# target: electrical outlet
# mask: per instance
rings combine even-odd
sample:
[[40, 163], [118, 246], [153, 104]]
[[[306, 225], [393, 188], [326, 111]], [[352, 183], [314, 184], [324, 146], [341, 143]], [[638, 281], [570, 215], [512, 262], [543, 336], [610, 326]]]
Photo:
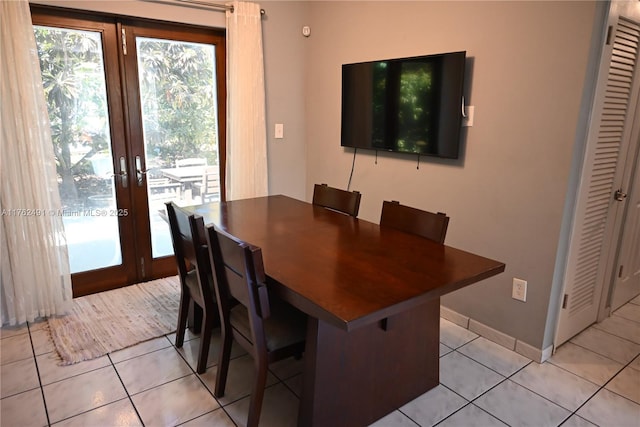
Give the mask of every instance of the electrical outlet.
[[517, 278], [513, 278], [512, 297], [517, 300], [524, 302], [526, 302], [527, 285], [527, 281]]

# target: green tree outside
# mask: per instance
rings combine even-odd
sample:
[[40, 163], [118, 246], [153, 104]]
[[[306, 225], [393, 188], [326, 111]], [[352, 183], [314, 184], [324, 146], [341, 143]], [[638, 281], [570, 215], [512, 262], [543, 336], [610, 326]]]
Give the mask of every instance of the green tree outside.
[[[113, 181], [111, 177], [97, 174], [96, 159], [100, 156], [111, 158], [108, 111], [100, 33], [36, 26], [34, 28], [51, 128], [61, 197], [65, 205], [75, 205], [92, 195], [110, 193]], [[148, 168], [172, 167], [177, 159], [193, 157], [205, 157], [210, 165], [218, 165], [217, 114], [216, 84], [214, 47], [202, 44], [177, 42], [153, 39], [138, 39], [138, 60], [145, 143]]]

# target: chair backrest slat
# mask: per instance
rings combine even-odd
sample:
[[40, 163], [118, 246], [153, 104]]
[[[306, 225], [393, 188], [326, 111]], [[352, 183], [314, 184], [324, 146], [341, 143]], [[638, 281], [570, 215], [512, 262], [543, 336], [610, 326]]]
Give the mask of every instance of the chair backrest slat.
[[184, 275], [188, 270], [185, 260], [205, 272], [210, 272], [210, 265], [208, 261], [208, 252], [204, 230], [204, 219], [200, 216], [187, 213], [172, 202], [168, 202], [166, 205], [174, 249], [179, 270]]
[[224, 304], [228, 303], [228, 297], [232, 297], [246, 307], [250, 311], [255, 311], [256, 315], [264, 319], [270, 316], [268, 294], [266, 290], [266, 276], [264, 272], [261, 249], [246, 243], [229, 234], [209, 226], [208, 234], [212, 250], [220, 253], [212, 256], [216, 271], [221, 270], [222, 274], [216, 277], [216, 284], [220, 289], [220, 294], [226, 294], [226, 301], [218, 302]]
[[317, 205], [344, 213], [357, 218], [361, 198], [361, 194], [356, 191], [348, 191], [330, 187], [326, 184], [315, 184], [312, 204]]
[[422, 236], [439, 243], [443, 244], [445, 239], [449, 221], [449, 217], [442, 212], [434, 213], [403, 205], [396, 201], [384, 201], [383, 204], [380, 222], [381, 226], [391, 227], [402, 231]]

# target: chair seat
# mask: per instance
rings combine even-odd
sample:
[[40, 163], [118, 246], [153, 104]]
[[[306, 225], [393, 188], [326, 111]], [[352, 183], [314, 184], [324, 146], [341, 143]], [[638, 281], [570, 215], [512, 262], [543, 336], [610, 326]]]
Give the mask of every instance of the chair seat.
[[[306, 334], [306, 322], [307, 316], [295, 308], [275, 298], [270, 299], [271, 307], [271, 315], [268, 319], [264, 320], [264, 325], [267, 349], [270, 351], [277, 349], [282, 348], [304, 341]], [[247, 308], [239, 304], [230, 310], [231, 325], [251, 343], [251, 333]]]

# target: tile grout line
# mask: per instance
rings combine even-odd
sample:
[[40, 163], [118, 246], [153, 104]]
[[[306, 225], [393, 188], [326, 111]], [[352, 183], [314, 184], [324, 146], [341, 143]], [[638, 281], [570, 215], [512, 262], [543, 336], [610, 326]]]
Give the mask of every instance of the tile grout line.
[[[509, 425], [507, 422], [501, 419], [495, 414], [489, 412], [474, 403], [480, 398], [503, 383], [508, 380], [548, 402], [556, 406], [569, 412], [568, 416], [557, 425], [561, 425], [574, 415], [578, 416], [577, 411], [600, 391], [604, 386], [604, 385], [590, 396], [587, 400], [574, 411], [563, 406], [527, 387], [514, 381], [512, 377], [519, 373], [532, 363], [535, 361], [531, 361], [525, 365], [506, 377], [499, 373], [504, 378], [499, 382], [471, 400], [468, 400], [464, 397], [444, 384], [440, 383], [441, 385], [467, 401], [468, 403], [437, 423], [439, 424], [456, 413], [460, 411], [469, 404], [472, 404], [483, 411], [502, 422]], [[480, 362], [470, 357], [460, 353], [470, 359], [495, 372], [497, 372], [488, 367], [487, 367]], [[579, 375], [563, 369], [568, 372], [597, 386], [597, 385]], [[613, 379], [619, 372], [618, 372], [608, 380], [607, 383]]]
[[40, 370], [38, 364], [37, 358], [35, 352], [35, 348], [31, 334], [31, 329], [30, 324], [31, 323], [27, 322], [27, 328], [29, 336], [29, 340], [31, 345], [32, 354], [37, 374], [40, 391], [42, 398], [46, 417], [47, 421], [47, 426], [51, 426], [51, 423], [49, 415], [49, 411], [47, 406], [47, 402], [45, 397], [44, 390], [40, 374]]
[[[124, 382], [113, 361], [111, 357], [111, 353], [107, 353], [107, 357], [111, 364], [127, 396], [127, 398], [131, 404], [139, 420], [143, 427], [145, 426], [144, 420], [142, 418], [137, 407], [133, 401], [132, 397]], [[115, 402], [110, 402], [113, 403]]]
[[[621, 366], [617, 371], [608, 377], [605, 382], [601, 385], [596, 384], [584, 377], [561, 366], [559, 366], [550, 361], [545, 362], [583, 380], [596, 386], [597, 390], [592, 394], [573, 411], [546, 397], [541, 395], [525, 386], [515, 382], [512, 378], [532, 363], [532, 361], [528, 362], [523, 366], [507, 376], [486, 365], [480, 361], [475, 359], [471, 356], [461, 352], [460, 349], [473, 342], [479, 339], [483, 335], [479, 335], [458, 346], [451, 348], [449, 352], [439, 357], [439, 360], [454, 351], [468, 359], [501, 376], [502, 378], [497, 384], [477, 396], [473, 399], [469, 400], [440, 382], [438, 383], [446, 389], [461, 397], [467, 403], [436, 423], [441, 424], [471, 404], [475, 406], [483, 412], [503, 422], [499, 417], [474, 404], [477, 400], [497, 387], [506, 380], [510, 380], [514, 383], [544, 400], [568, 411], [568, 416], [557, 425], [563, 425], [574, 416], [587, 420], [577, 412], [594, 399], [594, 397], [604, 389], [616, 396], [620, 397], [634, 404], [640, 404], [634, 400], [607, 388], [610, 383], [634, 362], [640, 353], [636, 353], [628, 362], [624, 364], [612, 359], [608, 356], [576, 343], [572, 342], [572, 344], [584, 351], [593, 353], [612, 361]], [[150, 390], [188, 376], [195, 373], [199, 381], [204, 388], [215, 400], [231, 422], [236, 423], [224, 408], [248, 397], [246, 395], [226, 404], [222, 405], [215, 397], [201, 376], [196, 373], [191, 365], [187, 360], [185, 355], [180, 352], [173, 344], [166, 334], [165, 337], [171, 344], [166, 348], [171, 348], [178, 353], [181, 359], [186, 363], [191, 373], [184, 376], [153, 387], [148, 390]], [[32, 334], [35, 330], [32, 331], [32, 325], [27, 322], [27, 329], [31, 352], [34, 362], [41, 396], [42, 396], [45, 413], [47, 420], [47, 425], [51, 427], [51, 420], [49, 415], [49, 411], [43, 388], [44, 388], [41, 376], [40, 369], [35, 351], [35, 340]], [[129, 401], [132, 405], [137, 415], [140, 422], [144, 425], [137, 407], [133, 403], [132, 396], [127, 389], [115, 365], [110, 353], [107, 354], [110, 365], [115, 370], [119, 380], [125, 390], [126, 395]], [[268, 387], [276, 386], [280, 383], [295, 396], [299, 403], [299, 397], [287, 383], [279, 376], [272, 371], [268, 370], [278, 381]], [[609, 335], [637, 345], [638, 343], [629, 339], [606, 330], [595, 327], [596, 329]], [[94, 371], [101, 368], [97, 368], [53, 382], [51, 384]], [[217, 410], [217, 408], [181, 423], [187, 423]], [[418, 423], [398, 408], [398, 412], [409, 419], [413, 423]], [[98, 408], [91, 408], [93, 409], [65, 418], [66, 420]], [[622, 319], [635, 323], [639, 323], [632, 319], [628, 319], [621, 316], [616, 316]], [[121, 399], [99, 406], [103, 407]], [[439, 344], [449, 348], [447, 344], [439, 342]], [[297, 375], [287, 377], [287, 379], [293, 378]], [[637, 306], [638, 304], [632, 303]]]
[[[639, 345], [640, 345], [640, 343], [638, 343], [627, 337], [621, 336], [611, 332], [605, 329], [600, 328], [598, 323], [596, 323], [584, 330], [574, 337], [573, 337], [567, 342], [573, 342], [573, 339], [589, 329], [592, 328], [612, 336], [613, 337], [617, 338], [632, 344]], [[628, 319], [625, 319], [633, 322], [638, 324], [638, 327], [640, 327], [640, 322], [636, 322]]]
[[569, 341], [571, 342], [570, 343], [584, 350], [586, 350], [597, 355], [605, 358], [617, 364], [619, 364], [625, 366], [629, 363], [633, 361], [639, 354], [640, 356], [640, 352], [638, 352], [633, 356], [629, 362], [621, 362], [614, 359], [608, 356], [589, 348], [574, 342]]
[[[451, 348], [451, 351], [440, 357], [441, 358], [455, 351], [486, 368], [503, 376], [503, 380], [476, 397], [470, 401], [441, 382], [439, 384], [464, 399], [467, 403], [444, 418], [436, 423], [436, 426], [440, 424], [462, 410], [470, 404], [474, 404], [479, 409], [506, 424], [502, 419], [478, 406], [473, 403], [482, 396], [489, 392], [507, 380], [513, 381], [512, 382], [556, 406], [565, 410], [570, 413], [557, 425], [563, 425], [574, 415], [590, 422], [592, 422], [578, 415], [578, 411], [590, 401], [603, 389], [604, 389], [632, 403], [640, 404], [605, 387], [626, 368], [630, 366], [640, 353], [636, 354], [629, 362], [623, 364], [593, 350], [575, 343], [572, 343], [581, 348], [608, 359], [623, 366], [615, 373], [601, 386], [598, 385], [580, 375], [570, 371], [549, 361], [543, 363], [548, 363], [598, 387], [598, 389], [592, 394], [578, 407], [573, 411], [528, 388], [514, 381], [512, 377], [534, 362], [531, 361], [508, 376], [505, 377], [502, 373], [498, 372], [481, 362], [459, 351], [459, 349], [472, 342], [478, 339], [481, 335], [454, 348], [441, 342], [439, 343]], [[603, 329], [597, 329], [614, 337], [619, 338], [637, 345], [638, 343]], [[414, 423], [418, 423], [399, 409], [397, 410]], [[623, 319], [637, 323], [635, 320], [619, 316]]]
[[[181, 425], [194, 420], [214, 411], [218, 409], [222, 410], [226, 414], [228, 418], [233, 424], [237, 426], [235, 421], [227, 411], [224, 405], [220, 402], [209, 388], [201, 377], [189, 363], [186, 358], [178, 349], [170, 339], [165, 335], [169, 342], [171, 347], [183, 360], [204, 388], [213, 398], [220, 407], [213, 410], [200, 415], [192, 419], [184, 421]], [[228, 405], [236, 402], [238, 400], [228, 403]], [[196, 357], [196, 365], [197, 363], [197, 355]], [[231, 357], [230, 361], [234, 359]]]
[[637, 355], [626, 364], [622, 366], [622, 368], [614, 375], [602, 385], [598, 392], [604, 389], [635, 404], [640, 405], [640, 402], [636, 402], [629, 398], [609, 389], [606, 389], [606, 386], [610, 383], [623, 371], [628, 367], [630, 367], [631, 363], [639, 356], [640, 356], [640, 353]]
[[[554, 404], [570, 412], [569, 416], [558, 425], [564, 424], [574, 415], [591, 422], [578, 414], [578, 411], [596, 396], [600, 391], [604, 389], [634, 403], [639, 404], [639, 403], [625, 397], [606, 388], [607, 383], [608, 384], [627, 367], [640, 355], [640, 353], [635, 356], [607, 380], [603, 385], [599, 385], [588, 379], [574, 372], [568, 370], [549, 361], [544, 362], [550, 364], [585, 381], [598, 387], [596, 391], [590, 395], [587, 399], [574, 410], [571, 410], [543, 396], [523, 385], [516, 383], [517, 384], [533, 393]], [[578, 346], [583, 349], [587, 350], [613, 361], [614, 360], [607, 357], [587, 348], [578, 345], [574, 343], [574, 345]], [[621, 362], [614, 361], [614, 362], [619, 363]]]
[[[482, 337], [479, 335], [440, 357], [439, 360], [449, 355], [454, 352], [456, 352], [462, 356], [480, 365], [501, 376], [502, 378], [499, 382], [474, 398], [470, 400], [460, 394], [446, 385], [439, 381], [439, 385], [443, 387], [465, 400], [467, 403], [442, 419], [437, 422], [436, 425], [440, 424], [462, 410], [469, 405], [472, 404], [479, 409], [500, 421], [501, 422], [508, 425], [505, 421], [499, 418], [494, 414], [492, 414], [480, 407], [474, 404], [473, 402], [496, 387], [533, 362], [531, 360], [522, 367], [518, 369], [510, 375], [506, 376], [500, 373], [467, 355], [458, 351], [462, 347]], [[417, 423], [417, 422], [401, 411], [400, 411], [412, 421]], [[506, 349], [508, 351], [512, 351], [507, 349]]]

